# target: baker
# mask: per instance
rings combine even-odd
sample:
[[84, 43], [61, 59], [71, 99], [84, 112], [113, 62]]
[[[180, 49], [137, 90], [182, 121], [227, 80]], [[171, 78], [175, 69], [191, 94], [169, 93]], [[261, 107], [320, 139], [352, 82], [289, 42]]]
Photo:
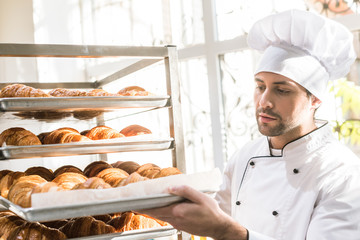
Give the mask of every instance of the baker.
[[254, 76], [255, 85], [254, 100], [258, 129], [263, 136], [247, 144], [234, 154], [226, 166], [223, 183], [220, 190], [214, 199], [187, 186], [175, 186], [168, 189], [170, 193], [187, 198], [188, 201], [166, 207], [143, 211], [152, 216], [167, 221], [176, 228], [200, 236], [208, 236], [215, 239], [260, 240], [272, 239], [291, 240], [351, 240], [360, 239], [360, 159], [336, 139], [328, 123], [314, 119], [315, 111], [321, 104], [329, 81], [343, 77], [347, 74], [356, 56], [354, 51], [352, 34], [341, 24], [311, 12], [298, 10], [291, 10], [268, 16], [255, 23], [249, 32], [248, 43], [251, 48], [264, 52]]

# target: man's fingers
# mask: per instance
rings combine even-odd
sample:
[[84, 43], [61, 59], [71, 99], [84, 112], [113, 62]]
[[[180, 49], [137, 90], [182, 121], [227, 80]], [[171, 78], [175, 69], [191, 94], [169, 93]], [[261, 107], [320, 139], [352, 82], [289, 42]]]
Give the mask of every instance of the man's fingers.
[[196, 190], [188, 186], [184, 185], [180, 186], [177, 186], [169, 187], [169, 193], [183, 197], [195, 203], [202, 203], [207, 196], [203, 193]]

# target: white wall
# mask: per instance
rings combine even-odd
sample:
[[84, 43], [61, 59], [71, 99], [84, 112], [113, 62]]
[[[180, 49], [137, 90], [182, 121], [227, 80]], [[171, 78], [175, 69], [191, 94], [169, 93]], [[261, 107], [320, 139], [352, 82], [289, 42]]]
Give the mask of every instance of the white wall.
[[[32, 0], [0, 0], [0, 43], [34, 43], [34, 34], [33, 13]], [[32, 58], [8, 58], [0, 57], [0, 82], [10, 82], [31, 81], [35, 81], [37, 77], [36, 60]]]

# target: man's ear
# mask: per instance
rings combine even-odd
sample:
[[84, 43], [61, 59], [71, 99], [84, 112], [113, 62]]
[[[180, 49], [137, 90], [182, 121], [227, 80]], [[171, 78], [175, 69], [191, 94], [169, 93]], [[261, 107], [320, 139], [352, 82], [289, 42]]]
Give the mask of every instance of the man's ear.
[[320, 99], [319, 99], [313, 95], [311, 95], [311, 104], [314, 109], [316, 109], [320, 107], [321, 103], [322, 103]]

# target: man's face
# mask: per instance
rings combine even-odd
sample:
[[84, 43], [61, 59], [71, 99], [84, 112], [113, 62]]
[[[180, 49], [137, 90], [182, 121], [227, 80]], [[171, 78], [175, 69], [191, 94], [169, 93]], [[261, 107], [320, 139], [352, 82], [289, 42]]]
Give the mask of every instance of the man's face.
[[301, 135], [301, 129], [305, 128], [311, 124], [314, 124], [313, 117], [315, 107], [313, 103], [313, 98], [307, 96], [305, 88], [288, 78], [278, 74], [267, 72], [259, 72], [255, 77], [255, 84], [254, 101], [256, 109], [256, 118], [259, 130], [263, 135], [272, 137], [285, 135], [293, 135], [290, 137], [300, 137], [295, 135]]

